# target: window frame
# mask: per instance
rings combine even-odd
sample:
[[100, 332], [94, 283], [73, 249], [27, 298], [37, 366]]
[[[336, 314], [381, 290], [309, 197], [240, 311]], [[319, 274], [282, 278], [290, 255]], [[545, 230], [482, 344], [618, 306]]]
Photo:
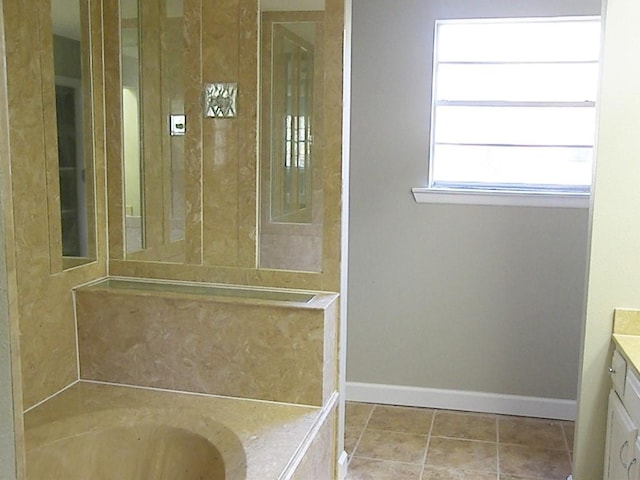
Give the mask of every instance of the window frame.
[[[583, 16], [490, 18], [466, 19], [450, 19], [436, 20], [434, 24], [431, 86], [429, 151], [427, 179], [427, 187], [414, 187], [412, 191], [415, 201], [421, 203], [440, 203], [531, 206], [579, 208], [588, 208], [593, 182], [586, 186], [581, 186], [541, 184], [497, 183], [461, 181], [444, 181], [436, 182], [434, 178], [436, 138], [436, 111], [438, 106], [529, 107], [596, 108], [596, 100], [574, 101], [575, 100], [525, 101], [491, 100], [437, 100], [438, 67], [440, 63], [455, 64], [451, 61], [440, 62], [438, 58], [438, 25], [456, 23], [515, 23], [520, 22], [531, 23], [539, 21], [549, 22], [596, 21], [601, 22], [601, 17], [596, 15]], [[522, 64], [534, 64], [539, 62], [513, 60], [497, 62], [464, 62], [478, 65], [494, 63], [507, 65]], [[595, 152], [595, 132], [591, 145], [574, 145], [580, 148], [591, 148], [592, 156]], [[546, 148], [566, 145], [537, 144], [528, 146]], [[561, 64], [580, 63], [595, 63], [582, 61], [562, 61]], [[524, 144], [516, 144], [517, 147], [528, 147]], [[491, 147], [490, 142], [481, 145]], [[595, 156], [593, 156], [592, 169], [594, 165]], [[600, 57], [597, 62], [600, 66]], [[554, 63], [546, 61], [545, 64]]]

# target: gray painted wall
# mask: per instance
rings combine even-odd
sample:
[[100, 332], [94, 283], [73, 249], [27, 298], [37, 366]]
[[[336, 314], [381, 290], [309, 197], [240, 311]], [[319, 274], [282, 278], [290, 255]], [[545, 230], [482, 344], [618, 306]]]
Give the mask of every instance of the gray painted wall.
[[473, 391], [565, 399], [576, 399], [588, 236], [588, 209], [577, 209], [426, 204], [416, 204], [409, 189], [426, 185], [429, 130], [433, 19], [454, 18], [600, 14], [599, 0], [489, 0], [353, 0], [353, 31], [349, 271], [347, 381]]

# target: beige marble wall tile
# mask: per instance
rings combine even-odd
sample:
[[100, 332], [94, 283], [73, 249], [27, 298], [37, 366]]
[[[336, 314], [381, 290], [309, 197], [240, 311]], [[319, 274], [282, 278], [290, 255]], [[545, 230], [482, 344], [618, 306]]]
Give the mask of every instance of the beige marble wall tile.
[[206, 266], [199, 267], [191, 265], [177, 264], [171, 264], [160, 262], [139, 262], [115, 260], [111, 259], [109, 263], [109, 269], [110, 275], [116, 276], [185, 281], [237, 284], [269, 287], [290, 288], [313, 290], [321, 290], [324, 276], [320, 273], [304, 273], [292, 271], [245, 268]]
[[[239, 172], [240, 162], [239, 139], [239, 123], [244, 113], [245, 105], [238, 104], [237, 118], [208, 118], [203, 121], [203, 147], [203, 258], [205, 265], [238, 266], [239, 192]], [[243, 82], [239, 77], [239, 39], [240, 0], [214, 0], [203, 2], [202, 11], [203, 24], [208, 26], [203, 31], [202, 49], [203, 61], [203, 79], [205, 83], [226, 82], [238, 82], [238, 91], [254, 87]]]
[[[117, 290], [103, 290], [79, 289], [76, 294], [81, 378], [88, 379], [189, 391], [316, 405], [322, 405], [324, 390], [329, 390], [334, 383], [323, 381], [325, 344], [332, 344], [326, 349], [334, 351], [335, 343], [329, 334], [329, 341], [325, 340], [325, 321], [335, 320], [335, 316], [325, 320], [325, 308], [233, 300], [223, 300], [202, 296], [189, 296], [155, 294]], [[335, 378], [335, 371], [327, 373]]]
[[324, 320], [323, 368], [323, 400], [329, 399], [333, 392], [339, 391], [338, 378], [338, 359], [339, 319], [339, 298], [329, 305], [325, 311]]
[[[77, 379], [77, 363], [72, 300], [70, 290], [72, 286], [106, 274], [105, 235], [104, 222], [98, 222], [98, 261], [67, 271], [60, 271], [61, 250], [50, 249], [49, 205], [58, 203], [57, 193], [49, 188], [47, 155], [50, 138], [45, 132], [51, 128], [51, 102], [43, 98], [44, 89], [54, 89], [45, 82], [40, 56], [53, 55], [48, 40], [40, 37], [51, 30], [40, 25], [45, 22], [44, 12], [48, 12], [48, 2], [43, 0], [3, 2], [3, 12], [5, 17], [8, 108], [10, 117], [9, 136], [13, 230], [12, 247], [15, 251], [17, 323], [20, 334], [20, 356], [23, 406], [27, 408], [49, 396]], [[100, 134], [102, 105], [97, 97], [95, 127], [98, 132], [93, 138], [96, 170], [97, 213], [104, 217], [104, 173], [103, 138]], [[102, 70], [100, 41], [91, 45], [95, 62], [93, 75], [99, 77]], [[92, 25], [100, 24], [100, 9], [91, 9]], [[101, 34], [94, 28], [92, 36]], [[39, 57], [34, 51], [42, 51]], [[40, 12], [40, 18], [33, 13]]]
[[240, 89], [238, 99], [239, 114], [238, 163], [238, 217], [238, 265], [244, 267], [255, 268], [257, 259], [256, 251], [257, 235], [257, 182], [258, 130], [257, 126], [258, 116], [258, 20], [259, 0], [240, 0], [239, 25], [238, 76]]
[[[120, 428], [120, 433], [127, 428], [136, 429], [149, 424], [156, 425], [169, 433], [176, 428], [195, 434], [212, 442], [224, 457], [227, 478], [244, 478], [250, 480], [280, 479], [300, 446], [315, 430], [322, 413], [319, 408], [210, 396], [185, 394], [109, 385], [99, 385], [80, 382], [26, 414], [27, 450], [35, 461], [29, 468], [29, 480], [46, 480], [64, 477], [52, 475], [51, 469], [37, 472], [37, 454], [53, 446], [52, 442], [66, 438], [72, 442], [84, 433], [87, 441], [100, 441], [99, 436], [93, 437], [88, 433], [105, 432], [109, 436], [109, 429]], [[53, 457], [53, 465], [75, 460], [79, 460], [79, 467], [91, 466], [91, 461], [100, 458], [100, 450], [79, 458], [63, 450]], [[116, 458], [111, 458], [111, 462], [124, 463], [127, 459], [135, 462], [140, 459], [128, 458], [127, 451]], [[246, 476], [237, 474], [238, 468], [246, 470]], [[332, 477], [305, 477], [327, 480]], [[96, 478], [90, 474], [79, 478]], [[80, 444], [75, 454], [85, 446]], [[169, 474], [166, 478], [178, 478]]]
[[288, 233], [282, 234], [269, 234], [263, 233], [260, 237], [260, 264], [261, 268], [267, 268], [293, 270], [300, 271], [320, 271], [322, 267], [322, 240], [321, 235], [297, 235]]
[[[13, 215], [13, 200], [11, 194], [11, 173], [8, 120], [9, 116], [6, 71], [3, 66], [0, 70], [0, 202], [1, 226], [0, 231], [3, 237], [0, 241], [0, 251], [4, 252], [0, 273], [3, 277], [0, 281], [0, 287], [3, 291], [4, 298], [0, 302], [3, 317], [0, 333], [2, 345], [0, 351], [8, 353], [10, 364], [6, 366], [6, 382], [0, 397], [1, 408], [5, 409], [3, 413], [11, 417], [0, 428], [0, 433], [3, 437], [2, 447], [12, 451], [2, 457], [9, 460], [13, 455], [15, 460], [15, 467], [11, 464], [0, 465], [0, 476], [24, 478], [25, 462], [25, 455], [22, 447], [24, 442], [24, 431], [22, 411], [22, 389], [17, 294], [17, 287], [15, 253], [15, 239]], [[4, 58], [6, 54], [6, 38], [4, 34], [4, 12], [0, 12], [0, 55]]]
[[[340, 266], [342, 171], [342, 61], [344, 10], [343, 0], [327, 0], [321, 48], [317, 52], [323, 65], [324, 76], [322, 84], [323, 107], [318, 116], [322, 130], [320, 178], [313, 180], [322, 187], [314, 190], [314, 203], [319, 197], [322, 233], [316, 241], [321, 242], [321, 267], [316, 268], [317, 257], [313, 259], [315, 272], [295, 272], [267, 267], [260, 269], [256, 267], [257, 207], [256, 137], [259, 126], [257, 107], [257, 0], [244, 0], [203, 2], [200, 16], [198, 0], [185, 1], [185, 16], [188, 68], [194, 79], [185, 92], [188, 102], [189, 130], [185, 139], [186, 211], [186, 264], [169, 264], [149, 258], [124, 259], [121, 243], [122, 231], [121, 192], [119, 166], [120, 156], [117, 144], [110, 146], [109, 201], [115, 208], [110, 210], [111, 240], [110, 273], [154, 278], [248, 284], [338, 291]], [[238, 117], [234, 119], [201, 119], [200, 84], [215, 81], [239, 81]], [[118, 98], [113, 94], [107, 101], [111, 109], [117, 109]], [[107, 52], [107, 60], [118, 57]], [[119, 128], [116, 123], [111, 123], [113, 129]], [[109, 115], [109, 122], [117, 121]]]
[[202, 140], [203, 125], [202, 106], [202, 87], [203, 83], [202, 60], [202, 31], [201, 0], [185, 0], [184, 4], [185, 46], [185, 70], [184, 74], [185, 92], [185, 111], [189, 124], [185, 137], [185, 246], [186, 264], [197, 265], [202, 263]]
[[337, 404], [335, 404], [325, 419], [323, 423], [315, 433], [313, 439], [300, 462], [291, 476], [286, 476], [285, 479], [296, 480], [323, 479], [327, 479], [335, 478], [336, 456], [336, 443], [335, 439], [336, 433], [337, 409]]
[[323, 289], [339, 291], [340, 277], [342, 224], [342, 194], [343, 190], [342, 167], [343, 141], [342, 137], [343, 85], [343, 74], [342, 63], [344, 19], [344, 0], [326, 0], [325, 27], [325, 40], [324, 59], [325, 63], [324, 104], [325, 145], [323, 156], [324, 229], [323, 234]]

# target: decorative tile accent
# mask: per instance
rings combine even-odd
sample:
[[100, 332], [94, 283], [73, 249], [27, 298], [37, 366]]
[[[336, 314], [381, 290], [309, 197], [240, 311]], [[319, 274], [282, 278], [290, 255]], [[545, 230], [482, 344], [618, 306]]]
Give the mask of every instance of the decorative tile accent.
[[204, 113], [205, 117], [222, 118], [232, 118], [236, 116], [237, 107], [236, 103], [238, 86], [236, 82], [231, 83], [213, 83], [205, 84], [204, 91]]

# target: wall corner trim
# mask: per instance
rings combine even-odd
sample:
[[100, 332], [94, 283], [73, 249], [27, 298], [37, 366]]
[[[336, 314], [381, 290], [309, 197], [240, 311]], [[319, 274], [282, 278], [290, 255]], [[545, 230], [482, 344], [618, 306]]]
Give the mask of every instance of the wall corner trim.
[[353, 382], [347, 382], [346, 393], [347, 401], [363, 402], [467, 411], [533, 417], [566, 420], [575, 420], [576, 414], [576, 400], [570, 400], [491, 393], [404, 386]]

